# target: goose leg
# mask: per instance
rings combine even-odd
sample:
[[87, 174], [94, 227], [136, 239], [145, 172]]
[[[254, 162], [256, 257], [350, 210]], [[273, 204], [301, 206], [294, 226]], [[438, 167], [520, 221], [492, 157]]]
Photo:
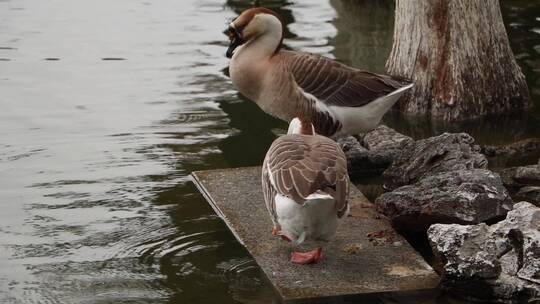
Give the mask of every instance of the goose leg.
[[284, 240], [288, 242], [291, 242], [291, 239], [289, 238], [278, 229], [280, 228], [274, 227], [273, 227], [272, 231], [272, 235], [275, 236], [279, 236]]
[[291, 262], [297, 264], [308, 264], [315, 263], [319, 262], [322, 258], [322, 247], [318, 247], [313, 250], [306, 252], [301, 252], [293, 251], [291, 254]]

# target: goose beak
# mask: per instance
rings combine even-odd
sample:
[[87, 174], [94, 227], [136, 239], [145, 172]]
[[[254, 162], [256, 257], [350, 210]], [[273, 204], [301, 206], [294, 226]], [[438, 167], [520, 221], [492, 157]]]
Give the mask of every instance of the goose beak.
[[228, 30], [230, 41], [230, 43], [226, 53], [226, 57], [231, 59], [233, 55], [236, 48], [244, 43], [243, 39], [239, 36], [241, 35], [236, 31], [236, 29], [231, 26]]

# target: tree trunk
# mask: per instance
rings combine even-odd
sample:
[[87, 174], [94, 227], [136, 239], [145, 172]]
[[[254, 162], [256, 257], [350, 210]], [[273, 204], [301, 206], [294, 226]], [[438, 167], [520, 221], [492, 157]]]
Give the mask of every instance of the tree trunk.
[[409, 78], [415, 82], [413, 89], [401, 99], [399, 106], [401, 111], [410, 114], [427, 114], [433, 118], [454, 121], [472, 118], [487, 114], [505, 113], [527, 108], [529, 100], [528, 90], [525, 78], [512, 53], [503, 22], [498, 0], [396, 0], [394, 35], [392, 50], [386, 64], [388, 74]]

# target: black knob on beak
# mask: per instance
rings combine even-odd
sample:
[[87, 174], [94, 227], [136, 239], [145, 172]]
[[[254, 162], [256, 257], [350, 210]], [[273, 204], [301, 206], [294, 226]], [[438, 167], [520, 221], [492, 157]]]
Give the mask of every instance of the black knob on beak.
[[226, 53], [226, 57], [228, 58], [232, 58], [235, 49], [239, 46], [243, 44], [244, 42], [241, 36], [235, 28], [231, 27], [230, 26], [228, 30], [228, 34], [230, 41], [230, 43]]

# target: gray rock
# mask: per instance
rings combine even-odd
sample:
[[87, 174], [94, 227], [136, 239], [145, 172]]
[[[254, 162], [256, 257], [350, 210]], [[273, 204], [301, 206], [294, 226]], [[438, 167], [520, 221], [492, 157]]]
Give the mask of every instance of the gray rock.
[[520, 188], [518, 192], [515, 195], [516, 198], [520, 198], [520, 199], [528, 201], [540, 207], [540, 187], [538, 186], [525, 186], [521, 188]]
[[460, 170], [429, 175], [412, 185], [403, 186], [380, 196], [375, 200], [377, 210], [390, 218], [395, 228], [399, 230], [410, 231], [425, 231], [433, 223], [452, 223], [471, 224], [502, 219], [511, 208], [512, 202], [498, 175], [488, 170], [482, 169]]
[[342, 148], [347, 158], [348, 168], [348, 172], [351, 179], [355, 179], [377, 175], [381, 174], [390, 164], [392, 160], [385, 155], [381, 155], [368, 150], [360, 144], [358, 140], [352, 136], [339, 139], [338, 143]]
[[508, 190], [511, 194], [515, 194], [520, 188], [524, 186], [524, 184], [520, 183], [516, 180], [514, 178], [516, 175], [519, 167], [510, 167], [512, 168], [507, 168], [500, 170], [498, 170], [499, 175], [500, 175], [504, 185]]
[[522, 202], [515, 205], [513, 210], [508, 213], [505, 220], [491, 226], [482, 223], [477, 225], [439, 224], [432, 225], [428, 230], [428, 238], [436, 258], [442, 267], [441, 271], [442, 275], [441, 287], [445, 289], [467, 297], [504, 303], [526, 303], [531, 299], [540, 297], [540, 208], [526, 202]]
[[401, 134], [388, 127], [382, 125], [367, 133], [359, 135], [360, 141], [355, 137], [351, 136], [339, 139], [338, 142], [347, 156], [349, 173], [352, 179], [355, 179], [379, 175], [389, 166], [397, 155], [401, 150], [401, 146], [408, 142], [414, 142], [411, 138]]
[[487, 168], [487, 161], [485, 156], [479, 153], [480, 147], [473, 145], [474, 139], [466, 133], [445, 133], [438, 136], [412, 142], [408, 142], [402, 146], [400, 151], [390, 167], [384, 171], [383, 176], [386, 180], [384, 188], [392, 190], [405, 185], [413, 184], [425, 177], [437, 173], [479, 168]]
[[531, 138], [523, 140], [504, 146], [496, 146], [488, 145], [481, 147], [481, 153], [489, 157], [502, 157], [500, 156], [508, 157], [512, 157], [516, 155], [523, 155], [525, 154], [536, 153], [540, 151], [540, 138]]
[[528, 138], [530, 139], [521, 140], [505, 146], [481, 146], [481, 153], [487, 157], [491, 168], [502, 168], [530, 164], [530, 161], [540, 157], [540, 138]]
[[381, 125], [373, 130], [365, 134], [362, 138], [363, 146], [369, 150], [376, 151], [386, 151], [390, 152], [395, 155], [399, 152], [401, 147], [405, 144], [415, 142], [412, 138], [399, 133], [393, 129], [388, 127], [384, 125]]
[[520, 200], [526, 200], [540, 207], [540, 164], [527, 166], [507, 168], [500, 171], [504, 186], [508, 189], [511, 195]]

